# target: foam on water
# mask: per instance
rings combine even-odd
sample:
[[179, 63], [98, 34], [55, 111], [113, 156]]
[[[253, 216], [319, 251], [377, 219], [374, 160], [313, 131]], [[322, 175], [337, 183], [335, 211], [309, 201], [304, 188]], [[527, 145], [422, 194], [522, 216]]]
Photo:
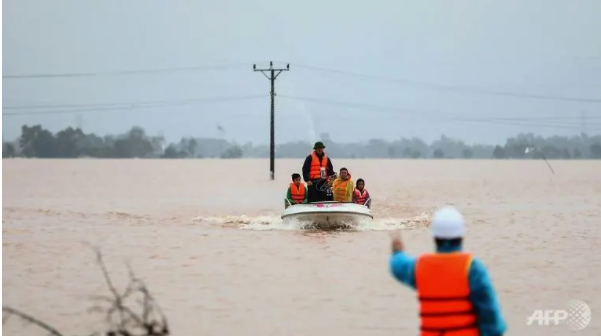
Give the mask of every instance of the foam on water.
[[[279, 216], [260, 216], [252, 217], [244, 215], [240, 216], [212, 217], [197, 217], [192, 220], [196, 223], [204, 223], [248, 230], [256, 230], [260, 231], [271, 230], [293, 230], [318, 229], [311, 223], [292, 220], [283, 221]], [[417, 216], [405, 218], [395, 218], [391, 217], [383, 218], [376, 218], [359, 223], [358, 225], [349, 229], [357, 231], [376, 231], [399, 230], [407, 230], [420, 228], [428, 226], [431, 215], [427, 213], [423, 213]]]

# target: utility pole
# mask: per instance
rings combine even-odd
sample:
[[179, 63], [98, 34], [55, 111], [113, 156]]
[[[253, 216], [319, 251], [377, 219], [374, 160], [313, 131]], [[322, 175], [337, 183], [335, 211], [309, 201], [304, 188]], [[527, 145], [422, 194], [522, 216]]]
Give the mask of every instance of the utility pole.
[[82, 130], [83, 119], [82, 114], [77, 114], [75, 121], [75, 125], [76, 129], [78, 129]]
[[581, 114], [581, 135], [585, 135], [586, 133], [586, 127], [587, 121], [586, 123], [587, 116], [586, 111], [582, 111]]
[[[275, 132], [274, 128], [275, 88], [275, 81], [279, 75], [283, 71], [289, 71], [290, 68], [288, 63], [285, 69], [279, 69], [273, 68], [273, 63], [271, 60], [269, 69], [257, 69], [255, 64], [253, 64], [253, 71], [260, 71], [266, 78], [270, 80], [271, 84], [271, 88], [270, 95], [271, 99], [270, 118], [270, 168], [271, 180], [274, 180], [275, 162]], [[265, 74], [269, 72], [269, 76]]]

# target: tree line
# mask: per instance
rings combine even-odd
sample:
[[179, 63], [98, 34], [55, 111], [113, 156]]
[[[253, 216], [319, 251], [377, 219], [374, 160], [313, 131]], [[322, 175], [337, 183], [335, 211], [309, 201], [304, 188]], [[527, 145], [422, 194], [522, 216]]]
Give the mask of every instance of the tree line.
[[[15, 141], [3, 141], [2, 158], [83, 158], [87, 157], [104, 158], [219, 158], [227, 159], [242, 158], [269, 158], [269, 147], [265, 145], [255, 146], [251, 143], [241, 145], [224, 139], [189, 137], [182, 137], [179, 142], [167, 143], [163, 136], [148, 135], [143, 128], [136, 126], [123, 134], [102, 136], [92, 133], [86, 133], [78, 128], [68, 127], [54, 134], [40, 125], [22, 125], [21, 134]], [[419, 159], [430, 158], [441, 159], [445, 158], [480, 159], [535, 159], [543, 157], [550, 159], [601, 159], [601, 135], [589, 136], [585, 134], [570, 137], [564, 136], [541, 137], [530, 133], [517, 135], [506, 140], [505, 144], [491, 145], [477, 144], [469, 145], [460, 140], [443, 136], [429, 144], [418, 138], [403, 138], [391, 142], [374, 138], [364, 143], [340, 143], [333, 141], [326, 132], [321, 135], [321, 140], [326, 142], [328, 154], [340, 158], [390, 158]], [[276, 145], [276, 158], [304, 158], [312, 147], [311, 143], [299, 141]]]

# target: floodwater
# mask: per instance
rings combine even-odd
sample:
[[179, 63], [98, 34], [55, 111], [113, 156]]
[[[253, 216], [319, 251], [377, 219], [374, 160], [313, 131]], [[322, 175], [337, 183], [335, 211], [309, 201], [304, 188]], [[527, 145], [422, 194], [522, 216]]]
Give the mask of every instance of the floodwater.
[[[82, 335], [101, 330], [105, 315], [87, 311], [96, 303], [91, 297], [109, 293], [88, 243], [100, 246], [117, 287], [124, 288], [127, 277], [125, 262], [129, 261], [137, 276], [144, 279], [168, 317], [174, 335], [416, 335], [418, 326], [416, 294], [391, 278], [388, 268], [391, 230], [401, 230], [408, 251], [415, 254], [433, 249], [427, 222], [435, 208], [448, 203], [460, 207], [468, 221], [468, 234], [465, 248], [474, 252], [488, 267], [509, 325], [508, 335], [572, 335], [567, 326], [526, 326], [526, 320], [537, 309], [566, 309], [568, 300], [584, 300], [592, 310], [592, 323], [574, 335], [601, 335], [601, 161], [553, 161], [554, 176], [543, 161], [383, 160], [334, 160], [335, 168], [348, 167], [354, 179], [363, 177], [372, 196], [375, 222], [351, 232], [321, 232], [283, 224], [279, 218], [291, 173], [299, 171], [303, 160], [276, 160], [276, 181], [269, 181], [268, 160], [3, 160], [2, 184], [3, 258], [3, 303], [30, 313], [69, 335]], [[35, 328], [10, 319], [3, 327], [4, 335], [43, 335]]]

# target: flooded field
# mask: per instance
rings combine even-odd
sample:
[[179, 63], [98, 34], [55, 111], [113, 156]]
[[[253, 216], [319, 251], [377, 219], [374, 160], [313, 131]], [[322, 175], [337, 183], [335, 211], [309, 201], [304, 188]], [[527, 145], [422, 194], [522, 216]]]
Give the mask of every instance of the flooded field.
[[[128, 277], [124, 262], [129, 261], [137, 275], [145, 280], [169, 319], [174, 335], [416, 335], [418, 328], [416, 294], [393, 280], [388, 271], [391, 230], [402, 230], [409, 253], [429, 252], [433, 247], [427, 225], [432, 212], [440, 205], [453, 204], [463, 211], [469, 223], [465, 247], [486, 263], [498, 292], [504, 314], [509, 325], [508, 335], [565, 335], [573, 333], [565, 326], [526, 326], [526, 321], [535, 309], [564, 309], [571, 299], [584, 300], [592, 310], [592, 324], [574, 335], [600, 335], [601, 327], [601, 161], [551, 161], [556, 174], [551, 173], [542, 161], [409, 160], [333, 160], [335, 168], [348, 167], [354, 179], [363, 178], [372, 196], [375, 221], [352, 231], [321, 232], [283, 224], [279, 216], [291, 173], [300, 171], [302, 160], [276, 160], [276, 181], [269, 181], [268, 160], [3, 160], [2, 184], [3, 256], [3, 304], [18, 308], [48, 322], [68, 335], [82, 335], [101, 330], [104, 316], [90, 312], [94, 295], [108, 293], [89, 243], [100, 246], [117, 286], [123, 287]], [[2, 328], [5, 335], [42, 335], [33, 327], [9, 320]]]

